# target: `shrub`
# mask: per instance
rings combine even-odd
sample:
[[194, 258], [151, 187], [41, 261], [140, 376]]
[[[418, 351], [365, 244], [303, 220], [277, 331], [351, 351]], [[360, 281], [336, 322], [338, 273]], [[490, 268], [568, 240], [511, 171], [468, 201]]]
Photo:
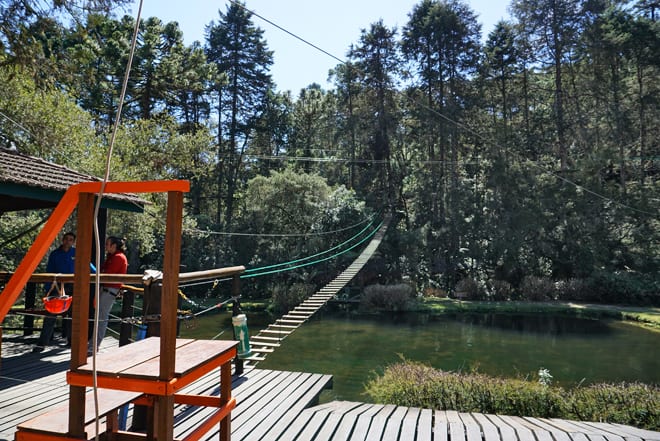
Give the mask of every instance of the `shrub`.
[[533, 417], [548, 417], [611, 422], [656, 430], [660, 429], [660, 387], [640, 384], [624, 384], [616, 385], [602, 384], [565, 390], [560, 387], [546, 385], [536, 380], [506, 379], [477, 374], [452, 373], [434, 369], [419, 363], [405, 361], [388, 366], [383, 375], [370, 380], [364, 391], [378, 403], [438, 410], [455, 410], [461, 412], [474, 412]]
[[491, 288], [491, 299], [495, 301], [504, 301], [512, 299], [514, 295], [514, 289], [512, 285], [508, 282], [503, 280], [493, 280]]
[[557, 299], [562, 300], [587, 301], [592, 300], [589, 296], [589, 291], [586, 282], [582, 279], [570, 278], [572, 279], [558, 281], [556, 285]]
[[272, 288], [272, 302], [273, 308], [276, 312], [281, 313], [286, 312], [298, 305], [307, 297], [314, 293], [314, 286], [312, 285], [301, 283], [296, 283], [290, 286], [282, 285], [277, 285]]
[[406, 310], [410, 301], [415, 298], [415, 292], [412, 286], [403, 283], [392, 285], [382, 285], [378, 284], [365, 287], [360, 300], [360, 308], [366, 310], [402, 311]]
[[543, 301], [550, 300], [555, 298], [555, 288], [553, 283], [550, 279], [543, 277], [529, 276], [525, 276], [521, 283], [520, 289], [523, 299], [535, 301]]
[[600, 271], [592, 274], [586, 281], [587, 289], [589, 293], [590, 300], [604, 303], [660, 305], [660, 300], [658, 293], [660, 290], [660, 281], [656, 275], [645, 275], [629, 272], [608, 272]]
[[660, 427], [660, 390], [656, 387], [638, 383], [621, 383], [619, 384], [599, 384], [577, 388], [572, 391], [571, 404], [569, 416], [575, 419], [591, 421], [606, 421], [632, 425], [658, 431]]
[[423, 292], [423, 296], [427, 298], [447, 298], [448, 296], [448, 292], [443, 289], [429, 286], [429, 287], [424, 288]]
[[474, 279], [470, 278], [465, 278], [456, 283], [455, 293], [456, 297], [461, 299], [474, 300], [482, 300], [485, 296], [485, 292]]

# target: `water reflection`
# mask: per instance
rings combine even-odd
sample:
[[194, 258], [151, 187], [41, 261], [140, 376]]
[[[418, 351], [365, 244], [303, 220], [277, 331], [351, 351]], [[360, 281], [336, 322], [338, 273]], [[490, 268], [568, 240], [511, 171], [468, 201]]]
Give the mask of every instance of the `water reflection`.
[[[501, 377], [531, 377], [542, 367], [549, 369], [556, 383], [566, 386], [582, 383], [633, 381], [660, 384], [660, 358], [656, 355], [660, 334], [613, 320], [591, 320], [542, 314], [513, 315], [503, 314], [466, 314], [433, 316], [425, 314], [360, 315], [322, 311], [284, 340], [279, 348], [259, 364], [258, 368], [322, 373], [334, 375], [334, 386], [332, 398], [361, 401], [368, 400], [362, 393], [365, 382], [391, 364], [400, 361], [402, 357], [448, 371], [475, 371]], [[223, 326], [227, 330], [221, 338], [231, 339], [230, 314], [219, 314], [198, 321], [198, 326], [182, 337], [213, 338]], [[253, 334], [276, 319], [268, 316], [248, 313], [248, 324]], [[213, 323], [207, 331], [204, 325], [206, 321]]]

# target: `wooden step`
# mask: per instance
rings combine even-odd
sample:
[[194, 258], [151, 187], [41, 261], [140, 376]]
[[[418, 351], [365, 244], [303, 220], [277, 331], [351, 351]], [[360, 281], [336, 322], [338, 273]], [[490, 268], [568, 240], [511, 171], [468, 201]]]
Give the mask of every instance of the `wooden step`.
[[270, 341], [261, 341], [261, 339], [266, 338], [271, 338], [269, 337], [261, 337], [253, 336], [255, 337], [251, 337], [250, 342], [251, 340], [251, 346], [259, 347], [263, 346], [268, 347], [274, 347], [272, 348], [280, 347], [280, 344], [276, 342]]
[[281, 341], [287, 336], [285, 335], [281, 338], [272, 337], [260, 335], [256, 335], [251, 337], [251, 340], [257, 340], [259, 345], [260, 344], [267, 345], [269, 341], [271, 345], [272, 344], [277, 344], [278, 347], [280, 343], [275, 343]]
[[257, 347], [261, 345], [251, 345], [251, 352], [254, 353], [273, 353], [274, 351], [274, 349], [270, 348], [263, 348]]
[[287, 335], [293, 332], [292, 330], [282, 330], [268, 329], [264, 329], [260, 331], [261, 333], [278, 334]]
[[284, 322], [281, 320], [276, 321], [278, 322], [269, 325], [269, 327], [274, 327], [288, 329], [296, 329], [300, 326], [298, 325], [289, 325], [279, 324]]
[[284, 315], [281, 320], [278, 321], [285, 323], [290, 323], [301, 324], [307, 321], [298, 316]]

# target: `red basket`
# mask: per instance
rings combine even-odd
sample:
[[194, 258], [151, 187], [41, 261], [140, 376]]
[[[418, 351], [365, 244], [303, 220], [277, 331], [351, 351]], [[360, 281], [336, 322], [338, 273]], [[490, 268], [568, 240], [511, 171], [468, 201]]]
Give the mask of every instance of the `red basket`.
[[61, 296], [50, 296], [42, 298], [46, 310], [52, 314], [62, 314], [68, 310], [72, 302], [72, 297], [68, 295]]

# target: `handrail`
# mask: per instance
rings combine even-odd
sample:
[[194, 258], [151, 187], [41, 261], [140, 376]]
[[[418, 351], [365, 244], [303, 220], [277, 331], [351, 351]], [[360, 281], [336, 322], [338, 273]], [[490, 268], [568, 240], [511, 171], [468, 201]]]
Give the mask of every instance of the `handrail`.
[[[100, 193], [103, 182], [83, 182], [69, 187], [56, 207], [51, 214], [48, 220], [10, 279], [0, 295], [0, 323], [4, 320], [5, 316], [17, 299], [25, 285], [70, 215], [78, 204], [80, 193]], [[188, 181], [176, 180], [170, 181], [118, 182], [107, 182], [104, 189], [104, 193], [144, 193], [178, 191], [183, 192], [189, 192], [190, 185]]]
[[[230, 277], [238, 274], [242, 274], [245, 270], [245, 266], [236, 266], [191, 272], [179, 273], [179, 280], [185, 282], [203, 280], [223, 277]], [[109, 283], [142, 284], [144, 275], [142, 274], [118, 274], [102, 273], [99, 275], [100, 283]], [[74, 274], [54, 273], [33, 273], [26, 282], [39, 283], [46, 283], [55, 281], [67, 283], [73, 283], [74, 278]], [[0, 272], [0, 281], [8, 280], [14, 273], [10, 272]], [[90, 283], [94, 284], [95, 280], [91, 278]]]

